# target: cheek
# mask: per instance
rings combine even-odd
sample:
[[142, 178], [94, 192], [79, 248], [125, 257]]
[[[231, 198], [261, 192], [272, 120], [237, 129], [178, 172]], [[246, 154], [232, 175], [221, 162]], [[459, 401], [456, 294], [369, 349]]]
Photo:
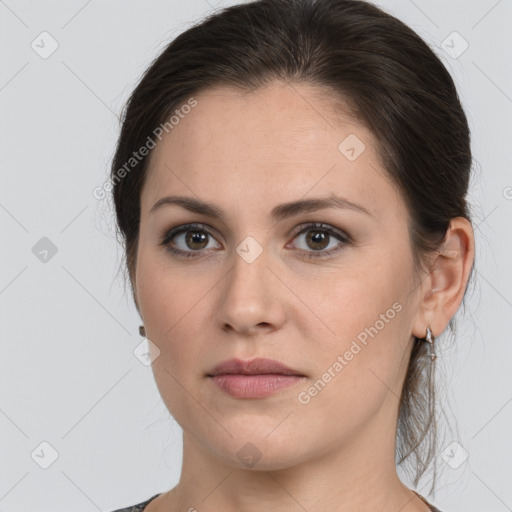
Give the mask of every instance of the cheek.
[[[148, 337], [156, 346], [160, 352], [152, 365], [156, 383], [167, 406], [177, 405], [184, 393], [182, 385], [187, 387], [187, 382], [202, 375], [206, 369], [200, 363], [205, 360], [201, 350], [201, 331], [204, 338], [204, 327], [199, 318], [205, 293], [211, 285], [205, 280], [200, 288], [190, 286], [192, 277], [181, 267], [173, 267], [160, 255], [153, 254], [149, 251], [142, 250], [139, 255], [137, 273], [137, 294]], [[172, 400], [177, 404], [167, 403], [166, 397], [176, 397]]]
[[167, 339], [171, 337], [175, 329], [193, 307], [198, 299], [194, 297], [197, 293], [187, 283], [187, 279], [184, 272], [180, 268], [171, 266], [169, 262], [161, 252], [153, 252], [142, 248], [139, 253], [137, 264], [137, 293], [142, 316], [154, 340], [164, 345]]
[[[309, 321], [308, 338], [318, 340], [315, 358], [315, 389], [310, 390], [311, 404], [316, 403], [318, 407], [328, 407], [335, 403], [341, 406], [331, 413], [345, 422], [347, 418], [356, 425], [364, 416], [373, 414], [380, 406], [390, 392], [400, 395], [399, 371], [401, 367], [409, 338], [410, 309], [403, 299], [407, 283], [405, 273], [400, 274], [393, 266], [386, 267], [370, 265], [365, 272], [359, 272], [341, 280], [342, 284], [331, 286], [327, 297], [324, 291], [312, 297], [314, 304], [323, 304], [323, 308], [318, 308], [322, 322], [328, 326], [327, 336], [319, 341], [314, 329], [318, 322]], [[341, 282], [334, 279], [330, 282]]]
[[[317, 333], [319, 328], [329, 335], [320, 337], [327, 354], [342, 352], [349, 349], [352, 341], [357, 340], [362, 348], [367, 341], [365, 353], [376, 357], [380, 351], [379, 346], [396, 339], [399, 328], [406, 316], [403, 301], [405, 285], [405, 278], [401, 278], [391, 265], [385, 266], [367, 259], [367, 261], [359, 261], [357, 266], [352, 266], [328, 277], [322, 282], [321, 286], [313, 287], [312, 282], [306, 283], [300, 291], [316, 314], [317, 321], [313, 315], [303, 315], [304, 324], [300, 326], [308, 332], [307, 336], [315, 340], [315, 327]], [[366, 349], [371, 345], [375, 348], [372, 350]]]
[[384, 403], [389, 400], [398, 405], [401, 384], [400, 373], [401, 361], [404, 351], [400, 340], [404, 339], [401, 315], [403, 310], [397, 313], [393, 309], [388, 318], [395, 317], [383, 326], [375, 320], [375, 315], [368, 313], [369, 308], [356, 315], [340, 314], [338, 326], [344, 337], [336, 343], [330, 344], [328, 351], [324, 351], [315, 365], [317, 371], [308, 386], [301, 390], [299, 412], [300, 416], [310, 423], [323, 418], [322, 430], [325, 440], [329, 439], [333, 442], [342, 438], [346, 439], [357, 434], [361, 427], [381, 411]]

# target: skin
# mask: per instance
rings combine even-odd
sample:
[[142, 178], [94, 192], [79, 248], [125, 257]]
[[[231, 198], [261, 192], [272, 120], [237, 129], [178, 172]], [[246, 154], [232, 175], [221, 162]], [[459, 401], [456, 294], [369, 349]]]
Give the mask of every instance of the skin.
[[[408, 214], [403, 200], [383, 172], [373, 134], [347, 114], [334, 114], [331, 95], [313, 86], [277, 82], [250, 94], [219, 86], [194, 96], [199, 104], [159, 142], [153, 152], [148, 177], [141, 194], [141, 222], [135, 278], [136, 299], [148, 338], [161, 351], [151, 365], [164, 403], [183, 430], [183, 467], [178, 485], [149, 504], [147, 512], [239, 510], [401, 512], [428, 511], [428, 507], [399, 480], [395, 464], [395, 446], [399, 399], [415, 335], [423, 339], [428, 324], [436, 337], [444, 331], [462, 301], [474, 255], [474, 238], [470, 223], [462, 218], [453, 219], [443, 248], [430, 263], [429, 271], [415, 277], [407, 228]], [[240, 400], [222, 393], [206, 375], [215, 364], [233, 357], [248, 359], [262, 357], [274, 358], [306, 375], [302, 382], [264, 399]], [[344, 367], [308, 404], [299, 403], [296, 396], [317, 381], [367, 326], [373, 326], [397, 301], [402, 307]], [[269, 215], [273, 207], [284, 202], [328, 196], [333, 192], [368, 209], [373, 215], [342, 209], [324, 209], [275, 221]], [[192, 259], [171, 255], [160, 243], [166, 231], [194, 221], [208, 225], [207, 241], [187, 245], [184, 234], [176, 236], [168, 245], [201, 255]], [[222, 221], [172, 205], [149, 212], [156, 201], [174, 193], [214, 203], [226, 212]], [[307, 222], [321, 222], [338, 229], [354, 242], [345, 244], [331, 234], [325, 244], [308, 242], [307, 233], [297, 234]], [[337, 147], [351, 133], [365, 143], [365, 150], [352, 162]], [[237, 247], [249, 235], [261, 246], [262, 253], [250, 264], [236, 252]], [[262, 456], [253, 467], [248, 467], [236, 454], [250, 441]], [[309, 259], [303, 256], [325, 246], [342, 249], [323, 258]], [[323, 231], [310, 227], [309, 236]]]

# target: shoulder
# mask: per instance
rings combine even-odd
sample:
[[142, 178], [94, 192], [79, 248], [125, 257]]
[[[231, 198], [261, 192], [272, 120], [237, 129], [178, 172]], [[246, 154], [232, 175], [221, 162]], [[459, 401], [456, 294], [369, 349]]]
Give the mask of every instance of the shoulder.
[[145, 507], [153, 500], [157, 497], [162, 493], [160, 493], [153, 496], [145, 501], [141, 503], [113, 511], [114, 512], [143, 512]]

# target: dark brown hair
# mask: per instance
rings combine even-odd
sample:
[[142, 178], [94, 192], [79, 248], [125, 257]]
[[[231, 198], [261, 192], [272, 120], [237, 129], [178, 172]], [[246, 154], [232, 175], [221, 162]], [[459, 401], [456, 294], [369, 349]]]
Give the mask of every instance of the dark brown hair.
[[[348, 104], [356, 119], [370, 129], [378, 143], [378, 151], [387, 174], [400, 192], [408, 207], [410, 241], [416, 271], [425, 270], [428, 257], [440, 248], [452, 218], [463, 217], [470, 220], [466, 196], [472, 163], [469, 127], [450, 73], [426, 43], [409, 27], [373, 4], [360, 0], [258, 0], [220, 10], [188, 29], [171, 42], [151, 64], [130, 97], [123, 112], [122, 127], [111, 169], [111, 180], [118, 227], [124, 245], [126, 264], [134, 298], [135, 275], [140, 215], [140, 195], [146, 176], [151, 153], [132, 161], [134, 153], [146, 145], [159, 127], [167, 123], [178, 107], [200, 92], [215, 85], [231, 86], [244, 91], [254, 91], [275, 80], [314, 85], [323, 88], [333, 101], [333, 114], [336, 104]], [[436, 426], [434, 381], [430, 381], [430, 361], [426, 353], [428, 344], [416, 338], [400, 400], [397, 439], [397, 463], [413, 459], [415, 486], [434, 458], [434, 487], [435, 482]], [[454, 318], [448, 326], [454, 332]]]

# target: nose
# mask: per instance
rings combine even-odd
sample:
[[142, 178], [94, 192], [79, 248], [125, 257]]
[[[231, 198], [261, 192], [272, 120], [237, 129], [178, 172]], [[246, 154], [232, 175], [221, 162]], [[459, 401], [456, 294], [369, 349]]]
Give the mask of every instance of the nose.
[[233, 266], [226, 276], [220, 289], [221, 297], [219, 303], [217, 315], [221, 328], [225, 331], [231, 331], [249, 336], [260, 333], [262, 330], [271, 332], [282, 327], [286, 320], [286, 288], [271, 267], [267, 249], [263, 251], [254, 261], [247, 260], [234, 251]]

